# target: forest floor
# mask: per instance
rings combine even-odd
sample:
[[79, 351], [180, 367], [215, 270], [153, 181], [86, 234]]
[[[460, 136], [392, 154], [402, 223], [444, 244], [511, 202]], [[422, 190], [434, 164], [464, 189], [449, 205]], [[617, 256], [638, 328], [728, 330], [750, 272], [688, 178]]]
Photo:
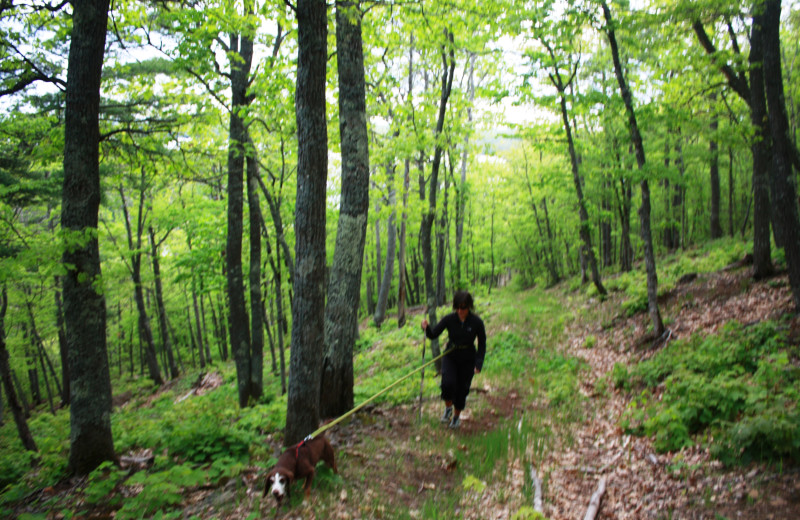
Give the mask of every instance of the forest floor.
[[[661, 311], [672, 334], [655, 346], [648, 335], [649, 319], [645, 313], [627, 317], [622, 307], [623, 294], [613, 293], [603, 302], [570, 293], [563, 286], [551, 290], [559, 304], [572, 309], [573, 318], [565, 324], [563, 344], [545, 347], [561, 349], [565, 356], [581, 358], [588, 366], [581, 373], [578, 417], [559, 422], [545, 397], [534, 395], [532, 377], [501, 377], [485, 371], [475, 377], [461, 429], [453, 431], [438, 422], [443, 407], [436, 395], [426, 395], [420, 408], [418, 401], [396, 406], [371, 406], [326, 433], [336, 452], [340, 475], [336, 476], [320, 465], [310, 498], [304, 501], [298, 484], [292, 502], [277, 509], [270, 497], [263, 497], [263, 471], [252, 467], [220, 486], [205, 486], [185, 491], [181, 514], [182, 518], [385, 519], [530, 519], [533, 505], [532, 468], [542, 480], [542, 513], [551, 520], [583, 518], [601, 477], [606, 483], [597, 519], [717, 519], [774, 520], [800, 518], [800, 468], [759, 465], [729, 468], [712, 459], [707, 450], [699, 446], [672, 453], [657, 454], [650, 438], [625, 435], [619, 421], [632, 396], [613, 387], [608, 376], [615, 363], [633, 364], [651, 356], [670, 342], [696, 334], [712, 334], [729, 320], [751, 323], [778, 318], [792, 312], [792, 299], [785, 274], [754, 283], [746, 265], [686, 278], [660, 300]], [[494, 456], [488, 448], [507, 442], [524, 418], [551, 432], [534, 456], [511, 453], [479, 482], [469, 478], [469, 463]], [[45, 518], [115, 518], [111, 508], [74, 516], [53, 511]], [[492, 339], [511, 326], [499, 320], [487, 320], [489, 343], [487, 363], [491, 363]], [[800, 316], [790, 320], [790, 342], [800, 344]], [[221, 378], [207, 377], [196, 391], [210, 391], [221, 383]], [[70, 498], [76, 488], [66, 484], [50, 492]], [[280, 439], [278, 435], [265, 439], [270, 449], [279, 450]], [[535, 342], [535, 330], [515, 331]], [[429, 369], [424, 377], [436, 377]]]
[[[607, 391], [596, 392], [598, 379], [605, 378], [615, 363], [635, 363], [664, 347], [664, 342], [654, 348], [647, 334], [649, 319], [645, 314], [626, 317], [613, 293], [605, 302], [587, 301], [575, 310], [576, 316], [590, 316], [589, 321], [578, 318], [568, 325], [566, 351], [585, 360], [590, 368], [580, 385], [584, 396], [583, 419], [560, 439], [555, 439], [535, 470], [544, 482], [543, 513], [552, 520], [583, 518], [601, 476], [607, 482], [597, 519], [721, 519], [772, 520], [800, 518], [800, 467], [780, 468], [757, 465], [729, 469], [711, 458], [707, 450], [699, 447], [663, 454], [656, 453], [649, 438], [626, 436], [618, 424], [631, 397], [609, 385]], [[527, 380], [517, 380], [518, 387], [497, 387], [479, 375], [475, 380], [461, 430], [452, 432], [437, 422], [442, 407], [436, 396], [427, 396], [420, 419], [417, 404], [385, 408], [369, 408], [345, 427], [337, 427], [328, 433], [339, 458], [340, 477], [346, 484], [330, 488], [327, 499], [313, 495], [310, 502], [276, 510], [269, 501], [261, 503], [261, 514], [284, 518], [441, 518], [492, 519], [533, 518], [517, 514], [525, 506], [532, 507], [530, 469], [510, 456], [507, 470], [494, 473], [499, 477], [476, 488], [465, 486], [456, 466], [478, 440], [501, 424], [525, 414], [534, 415], [544, 406], [539, 399], [525, 405]], [[696, 333], [711, 334], [731, 319], [749, 323], [778, 318], [792, 310], [791, 296], [785, 275], [753, 283], [746, 266], [702, 275], [681, 283], [660, 301], [663, 316], [669, 316], [670, 342]], [[429, 448], [428, 435], [448, 437], [456, 449], [440, 453]], [[791, 321], [793, 343], [800, 339], [800, 317]], [[254, 480], [250, 495], [259, 493], [261, 483]], [[597, 339], [592, 349], [585, 346], [589, 334]], [[498, 332], [489, 325], [488, 335]]]

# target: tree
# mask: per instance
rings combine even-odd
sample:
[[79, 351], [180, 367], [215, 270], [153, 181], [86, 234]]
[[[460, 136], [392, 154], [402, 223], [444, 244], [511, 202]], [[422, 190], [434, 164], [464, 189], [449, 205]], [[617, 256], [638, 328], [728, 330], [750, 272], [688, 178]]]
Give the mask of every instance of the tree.
[[385, 318], [391, 284], [394, 272], [394, 261], [396, 249], [396, 241], [397, 235], [395, 222], [396, 212], [395, 208], [396, 200], [396, 191], [394, 187], [394, 165], [388, 167], [387, 184], [389, 188], [388, 201], [388, 206], [392, 208], [386, 224], [387, 230], [387, 241], [386, 260], [380, 280], [376, 305], [373, 315], [373, 320], [377, 328], [380, 327]]
[[324, 337], [324, 304], [326, 196], [327, 168], [327, 128], [325, 108], [325, 77], [327, 57], [327, 15], [325, 2], [321, 0], [299, 0], [296, 5], [298, 28], [298, 52], [295, 99], [298, 142], [297, 189], [295, 212], [295, 255], [294, 298], [292, 306], [292, 318], [290, 374], [284, 443], [288, 445], [298, 442], [317, 428], [320, 416], [319, 398]]
[[[231, 32], [227, 51], [231, 53], [230, 66], [231, 100], [229, 135], [227, 195], [228, 199], [226, 257], [227, 290], [229, 301], [229, 334], [237, 372], [237, 382], [239, 407], [247, 407], [253, 393], [251, 386], [251, 341], [248, 316], [245, 301], [242, 259], [244, 184], [244, 172], [247, 136], [243, 112], [253, 99], [248, 98], [247, 91], [253, 56], [253, 42], [252, 27], [240, 33]], [[251, 16], [253, 7], [252, 2], [245, 2], [245, 16]]]
[[[437, 196], [439, 189], [438, 177], [443, 151], [442, 135], [444, 130], [444, 123], [447, 110], [447, 104], [451, 94], [455, 68], [454, 34], [447, 28], [444, 32], [445, 41], [441, 48], [442, 67], [441, 86], [441, 93], [434, 137], [436, 141], [430, 176], [428, 183], [428, 205], [425, 209], [420, 227], [420, 246], [422, 257], [425, 280], [428, 321], [434, 325], [437, 321], [437, 287], [434, 282], [433, 271], [433, 257], [431, 236], [434, 220], [436, 216]], [[431, 340], [431, 352], [434, 357], [439, 356], [439, 349], [438, 340]]]
[[98, 212], [100, 202], [99, 149], [100, 136], [98, 119], [100, 99], [100, 88], [109, 4], [108, 0], [74, 0], [73, 5], [73, 24], [68, 63], [64, 128], [64, 178], [61, 221], [66, 243], [62, 261], [66, 271], [63, 281], [64, 312], [71, 385], [69, 472], [81, 475], [87, 474], [103, 462], [116, 459], [110, 422], [111, 388], [106, 340], [106, 310], [103, 292], [97, 234]]
[[339, 92], [339, 113], [342, 162], [342, 190], [334, 256], [329, 280], [325, 313], [325, 349], [320, 396], [320, 414], [325, 417], [338, 416], [353, 407], [353, 349], [357, 335], [359, 299], [369, 203], [369, 158], [363, 49], [360, 11], [357, 3], [343, 0], [336, 5], [336, 36]]
[[249, 358], [249, 397], [255, 400], [261, 399], [263, 392], [264, 305], [261, 288], [261, 256], [262, 251], [261, 236], [263, 223], [259, 202], [258, 189], [259, 167], [251, 137], [247, 134], [249, 152], [246, 159], [247, 181], [247, 192], [250, 230], [249, 267], [250, 312], [251, 324]]
[[9, 354], [7, 349], [5, 340], [6, 336], [4, 323], [8, 305], [7, 288], [3, 285], [0, 295], [0, 377], [17, 429], [21, 441], [25, 449], [31, 451], [39, 451], [28, 426], [24, 411], [19, 403], [12, 378], [11, 369], [9, 363]]
[[139, 337], [144, 346], [146, 363], [148, 367], [150, 377], [156, 385], [160, 386], [164, 383], [158, 363], [150, 319], [147, 312], [144, 296], [141, 271], [142, 263], [142, 238], [145, 226], [145, 196], [147, 189], [147, 182], [144, 165], [142, 167], [138, 184], [139, 194], [138, 209], [136, 217], [136, 232], [134, 236], [127, 206], [125, 192], [121, 183], [118, 189], [120, 196], [128, 242], [128, 247], [131, 262], [129, 267], [134, 287], [134, 297], [137, 308]]
[[[663, 333], [665, 328], [658, 308], [657, 293], [658, 284], [651, 228], [650, 214], [651, 208], [649, 182], [644, 174], [640, 182], [641, 194], [641, 204], [639, 212], [640, 222], [640, 231], [644, 247], [645, 264], [647, 277], [648, 311], [650, 316], [655, 337], [660, 337]], [[645, 169], [646, 160], [642, 137], [637, 122], [631, 92], [627, 84], [622, 67], [616, 37], [614, 21], [606, 1], [601, 0], [601, 5], [606, 23], [605, 30], [611, 50], [615, 73], [626, 109], [630, 134], [640, 172]]]
[[763, 0], [763, 60], [765, 88], [769, 112], [769, 124], [773, 145], [773, 165], [771, 183], [772, 204], [775, 210], [775, 219], [780, 221], [780, 225], [775, 226], [783, 236], [779, 237], [785, 251], [790, 284], [796, 309], [800, 310], [800, 219], [798, 215], [797, 200], [792, 168], [796, 159], [796, 150], [791, 139], [785, 103], [780, 48], [780, 18], [781, 4], [780, 0]]
[[[753, 229], [754, 251], [753, 275], [756, 280], [772, 275], [773, 269], [771, 258], [769, 231], [770, 213], [769, 190], [770, 165], [769, 161], [771, 142], [767, 125], [767, 112], [762, 61], [763, 51], [760, 2], [756, 1], [753, 10], [753, 21], [749, 59], [749, 80], [742, 71], [738, 71], [729, 63], [720, 58], [716, 47], [706, 32], [703, 22], [699, 19], [693, 20], [692, 27], [702, 47], [713, 58], [714, 62], [725, 77], [729, 87], [749, 106], [751, 123], [754, 130], [751, 140], [752, 166], [752, 181], [754, 206]], [[739, 45], [732, 38], [732, 48], [738, 53]], [[734, 34], [729, 22], [729, 34]]]
[[566, 80], [562, 77], [560, 69], [561, 65], [552, 47], [545, 39], [542, 43], [548, 52], [553, 70], [549, 75], [552, 83], [558, 92], [562, 120], [566, 134], [572, 174], [578, 200], [580, 223], [579, 235], [583, 243], [584, 255], [589, 258], [592, 280], [599, 294], [606, 296], [607, 292], [601, 281], [595, 253], [592, 245], [590, 224], [586, 201], [583, 192], [583, 182], [579, 170], [579, 160], [576, 150], [567, 107], [567, 90], [571, 85], [577, 72], [578, 63], [568, 64], [569, 76]]
[[175, 360], [172, 341], [169, 331], [168, 320], [164, 302], [162, 278], [160, 271], [159, 248], [169, 235], [171, 230], [166, 232], [162, 238], [157, 241], [155, 232], [152, 226], [148, 226], [148, 232], [151, 248], [152, 265], [155, 285], [156, 307], [157, 316], [162, 344], [163, 349], [167, 356], [167, 365], [169, 369], [170, 378], [177, 378], [179, 374], [179, 370]]

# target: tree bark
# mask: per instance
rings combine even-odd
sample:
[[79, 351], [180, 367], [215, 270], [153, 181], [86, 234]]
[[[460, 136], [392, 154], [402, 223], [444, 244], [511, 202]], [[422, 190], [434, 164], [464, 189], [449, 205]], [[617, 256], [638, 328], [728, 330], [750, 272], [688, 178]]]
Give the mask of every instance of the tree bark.
[[[385, 319], [389, 296], [394, 270], [394, 261], [396, 250], [396, 238], [397, 234], [396, 229], [395, 218], [396, 212], [392, 208], [392, 211], [387, 221], [387, 240], [386, 261], [380, 283], [378, 293], [375, 311], [373, 315], [373, 320], [378, 329]], [[394, 208], [395, 204], [395, 190], [393, 186], [394, 178], [394, 169], [392, 166], [388, 179], [389, 187], [389, 205]]]
[[[247, 90], [253, 54], [253, 40], [251, 35], [239, 34], [230, 34], [230, 52], [235, 56], [230, 60], [231, 94], [231, 106], [229, 130], [228, 171], [227, 195], [228, 199], [226, 252], [227, 289], [229, 300], [229, 333], [232, 351], [236, 366], [237, 377], [238, 403], [241, 408], [248, 406], [251, 397], [251, 342], [248, 313], [246, 307], [242, 260], [244, 187], [244, 168], [247, 151], [247, 133], [242, 113], [248, 105]], [[245, 15], [250, 15], [252, 10], [252, 2], [246, 2]]]
[[150, 240], [155, 288], [157, 316], [161, 335], [162, 346], [167, 356], [167, 364], [170, 374], [170, 378], [175, 379], [179, 374], [179, 370], [175, 362], [172, 342], [170, 337], [165, 306], [164, 303], [162, 282], [160, 270], [159, 252], [158, 248], [161, 243], [156, 241], [154, 229], [150, 226], [148, 231]]
[[751, 145], [752, 159], [753, 211], [753, 278], [758, 280], [771, 276], [774, 271], [771, 258], [770, 227], [770, 168], [771, 140], [768, 123], [767, 105], [764, 80], [763, 57], [763, 14], [760, 1], [756, 0], [752, 15], [751, 46], [749, 57], [750, 73], [750, 113], [754, 134]]
[[289, 386], [284, 444], [289, 445], [298, 442], [318, 427], [320, 415], [321, 372], [324, 349], [324, 290], [325, 270], [326, 190], [328, 158], [327, 127], [325, 108], [325, 97], [327, 54], [327, 20], [326, 5], [323, 0], [299, 0], [296, 5], [298, 28], [298, 53], [295, 102], [298, 140], [297, 191], [295, 210], [295, 260], [294, 299], [292, 307], [292, 331]]
[[262, 273], [261, 268], [261, 250], [262, 216], [259, 202], [258, 187], [259, 167], [252, 140], [248, 131], [247, 138], [249, 152], [246, 159], [248, 209], [250, 229], [249, 246], [249, 275], [251, 340], [249, 353], [250, 357], [249, 393], [251, 399], [259, 400], [263, 394], [264, 308], [261, 286]]
[[130, 254], [131, 264], [131, 275], [134, 287], [134, 299], [137, 307], [139, 336], [144, 346], [145, 358], [150, 377], [157, 386], [164, 385], [158, 364], [150, 321], [145, 304], [141, 276], [141, 246], [143, 229], [145, 188], [145, 175], [143, 167], [140, 179], [139, 205], [137, 218], [136, 239], [135, 243], [124, 191], [121, 183], [118, 189], [120, 195]]
[[399, 236], [398, 269], [399, 276], [398, 281], [398, 327], [402, 328], [406, 322], [407, 287], [406, 254], [406, 232], [408, 216], [408, 199], [410, 183], [410, 160], [406, 158], [404, 169], [402, 214], [401, 219]]
[[790, 140], [790, 131], [785, 103], [780, 48], [780, 18], [781, 4], [780, 0], [764, 0], [763, 26], [764, 74], [766, 94], [769, 112], [769, 122], [773, 145], [773, 164], [771, 184], [772, 204], [775, 211], [774, 218], [781, 223], [775, 227], [782, 230], [783, 244], [795, 308], [800, 310], [800, 220], [798, 213], [796, 191], [793, 179], [793, 144]]
[[[727, 80], [730, 87], [749, 105], [751, 121], [755, 130], [751, 147], [753, 159], [753, 169], [752, 178], [754, 203], [753, 232], [754, 249], [753, 254], [754, 258], [753, 275], [756, 280], [770, 276], [774, 270], [771, 262], [770, 227], [771, 214], [769, 196], [771, 141], [769, 134], [766, 100], [764, 86], [762, 27], [763, 21], [763, 1], [755, 0], [752, 15], [751, 47], [749, 59], [750, 71], [749, 85], [744, 74], [735, 72], [729, 64], [723, 63], [718, 65]], [[693, 28], [706, 52], [716, 58], [717, 50], [706, 33], [701, 21], [694, 21]]]
[[[455, 63], [453, 43], [454, 39], [452, 32], [448, 30], [445, 35], [447, 42], [447, 48], [442, 47], [442, 60], [443, 64], [441, 96], [434, 138], [436, 142], [430, 177], [428, 184], [429, 195], [427, 207], [424, 211], [420, 228], [420, 242], [423, 264], [426, 292], [426, 304], [429, 323], [434, 324], [438, 321], [436, 312], [437, 292], [433, 277], [432, 230], [436, 212], [436, 204], [438, 188], [438, 176], [443, 150], [439, 140], [443, 131], [447, 105], [451, 93], [455, 67]], [[434, 358], [439, 355], [439, 343], [436, 339], [431, 341], [431, 353]], [[441, 365], [440, 361], [436, 363], [438, 370]]]
[[[647, 278], [648, 312], [650, 316], [655, 337], [661, 336], [664, 331], [664, 325], [658, 308], [657, 297], [658, 284], [651, 228], [650, 212], [651, 208], [649, 183], [645, 177], [640, 183], [642, 201], [639, 212], [640, 222], [640, 231], [643, 242]], [[636, 154], [637, 164], [640, 171], [644, 170], [646, 159], [641, 135], [639, 130], [633, 105], [632, 96], [623, 73], [615, 31], [612, 17], [606, 1], [602, 0], [601, 4], [607, 25], [606, 31], [612, 53], [616, 76], [628, 116], [629, 129]]]
[[[720, 217], [721, 190], [720, 185], [719, 162], [719, 147], [716, 139], [716, 135], [719, 125], [718, 115], [714, 112], [710, 124], [711, 137], [709, 143], [709, 149], [710, 161], [709, 170], [711, 199], [710, 214], [710, 237], [713, 239], [721, 238], [723, 234]], [[713, 104], [716, 100], [716, 94], [711, 96], [712, 105], [711, 109], [714, 110]]]
[[329, 417], [341, 414], [353, 407], [353, 348], [357, 337], [358, 313], [369, 204], [369, 152], [368, 145], [365, 79], [360, 9], [358, 3], [347, 1], [337, 2], [336, 11], [337, 64], [339, 75], [339, 96], [340, 132], [342, 155], [342, 194], [333, 263], [328, 288], [328, 302], [326, 307], [324, 328], [325, 348], [320, 395], [320, 411], [323, 416]]
[[[590, 223], [587, 208], [587, 203], [583, 194], [582, 181], [579, 171], [579, 161], [576, 151], [567, 109], [566, 96], [566, 90], [571, 83], [574, 76], [565, 82], [561, 77], [557, 66], [551, 76], [551, 81], [559, 92], [562, 120], [566, 134], [572, 174], [578, 200], [580, 222], [579, 235], [583, 243], [584, 254], [588, 260], [593, 283], [600, 295], [605, 296], [607, 292], [601, 281], [596, 257], [591, 239]], [[555, 55], [549, 48], [552, 57], [555, 62]]]
[[8, 300], [6, 287], [3, 286], [0, 296], [0, 377], [6, 393], [6, 397], [14, 419], [20, 439], [25, 449], [31, 451], [39, 451], [35, 442], [32, 436], [26, 420], [24, 411], [17, 398], [17, 394], [13, 383], [9, 361], [9, 355], [5, 341], [5, 334], [4, 321], [7, 309]]
[[103, 462], [116, 459], [110, 422], [111, 402], [111, 388], [106, 339], [106, 309], [103, 291], [93, 285], [102, 281], [97, 233], [98, 211], [101, 197], [99, 167], [99, 115], [100, 87], [109, 5], [108, 0], [74, 0], [73, 5], [73, 24], [68, 63], [65, 115], [64, 172], [61, 221], [62, 229], [69, 238], [62, 260], [66, 273], [63, 280], [64, 310], [71, 385], [69, 473], [86, 475]]
[[[456, 216], [456, 239], [455, 244], [456, 270], [456, 288], [464, 288], [465, 282], [462, 276], [462, 259], [464, 255], [461, 245], [462, 245], [467, 192], [467, 182], [466, 177], [469, 152], [469, 133], [467, 133], [464, 139], [464, 148], [462, 152], [461, 163], [460, 182], [457, 189]], [[472, 111], [472, 104], [474, 103], [475, 93], [474, 73], [476, 57], [476, 53], [470, 52], [468, 60], [469, 64], [467, 86], [467, 93], [469, 104], [467, 108], [467, 126], [471, 129], [473, 120]]]
[[[55, 276], [55, 288], [54, 294], [56, 313], [56, 325], [58, 333], [58, 341], [61, 364], [61, 378], [62, 382], [61, 405], [64, 406], [68, 405], [70, 401], [70, 386], [66, 334], [64, 324], [63, 306], [61, 296], [61, 277]], [[120, 360], [121, 358], [121, 346], [120, 348]]]

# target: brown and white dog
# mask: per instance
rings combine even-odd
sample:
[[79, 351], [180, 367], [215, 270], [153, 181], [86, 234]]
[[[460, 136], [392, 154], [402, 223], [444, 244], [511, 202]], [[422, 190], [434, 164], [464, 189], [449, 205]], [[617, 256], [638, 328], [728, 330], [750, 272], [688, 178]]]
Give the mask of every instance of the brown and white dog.
[[315, 467], [321, 458], [335, 473], [339, 473], [334, 458], [334, 451], [329, 441], [322, 435], [313, 439], [305, 440], [283, 452], [276, 464], [267, 475], [264, 491], [264, 497], [270, 492], [279, 506], [285, 497], [289, 497], [291, 484], [296, 480], [305, 478], [304, 491], [306, 499], [310, 496], [311, 484], [316, 472]]

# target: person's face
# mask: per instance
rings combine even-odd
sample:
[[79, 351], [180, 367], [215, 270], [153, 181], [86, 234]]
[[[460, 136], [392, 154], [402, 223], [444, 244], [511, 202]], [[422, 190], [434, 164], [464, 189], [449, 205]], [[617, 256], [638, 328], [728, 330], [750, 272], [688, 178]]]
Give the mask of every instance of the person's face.
[[463, 322], [466, 318], [469, 313], [469, 309], [467, 306], [463, 305], [457, 308], [457, 313], [459, 317], [459, 319]]

